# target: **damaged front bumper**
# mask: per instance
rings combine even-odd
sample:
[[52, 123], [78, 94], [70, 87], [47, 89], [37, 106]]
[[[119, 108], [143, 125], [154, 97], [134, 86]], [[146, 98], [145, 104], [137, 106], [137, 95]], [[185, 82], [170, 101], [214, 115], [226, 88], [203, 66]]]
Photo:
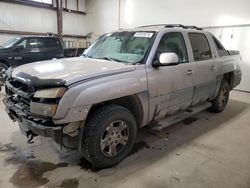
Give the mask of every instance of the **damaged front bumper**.
[[55, 79], [51, 80], [39, 80], [39, 79], [23, 73], [19, 75], [20, 77], [12, 78], [9, 70], [6, 81], [5, 92], [6, 94], [3, 102], [5, 106], [5, 110], [9, 116], [13, 121], [17, 121], [21, 131], [28, 139], [28, 143], [33, 143], [32, 140], [34, 136], [40, 136], [52, 138], [54, 141], [62, 146], [72, 149], [78, 149], [81, 142], [79, 135], [82, 135], [81, 122], [73, 122], [69, 123], [65, 122], [59, 123], [55, 122], [53, 118], [49, 116], [41, 116], [31, 112], [31, 102], [34, 102], [33, 99], [38, 87], [43, 87], [62, 86], [64, 83], [64, 81]]
[[3, 99], [3, 101], [5, 105], [5, 110], [13, 121], [17, 121], [20, 129], [22, 133], [23, 134], [28, 137], [30, 133], [31, 134], [35, 136], [39, 135], [41, 136], [53, 138], [57, 143], [62, 144], [63, 140], [62, 141], [63, 135], [63, 127], [62, 125], [58, 125], [52, 124], [50, 126], [46, 126], [45, 123], [47, 120], [40, 118], [36, 118], [30, 117], [23, 111], [22, 107], [14, 103], [9, 99], [7, 97]]

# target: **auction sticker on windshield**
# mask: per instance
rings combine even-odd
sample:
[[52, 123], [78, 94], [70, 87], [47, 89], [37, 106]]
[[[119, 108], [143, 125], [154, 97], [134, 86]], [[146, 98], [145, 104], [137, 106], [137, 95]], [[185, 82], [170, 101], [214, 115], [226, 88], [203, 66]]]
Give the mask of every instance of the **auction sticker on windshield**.
[[145, 32], [136, 32], [134, 36], [135, 37], [142, 37], [151, 38], [153, 35], [153, 33]]

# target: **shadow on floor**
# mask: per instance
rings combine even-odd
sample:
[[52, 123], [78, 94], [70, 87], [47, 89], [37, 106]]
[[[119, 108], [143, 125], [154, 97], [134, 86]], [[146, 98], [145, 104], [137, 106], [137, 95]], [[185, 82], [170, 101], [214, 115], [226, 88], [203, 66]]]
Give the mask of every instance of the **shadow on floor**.
[[[144, 163], [147, 158], [152, 162], [166, 156], [170, 152], [183, 145], [187, 144], [193, 140], [203, 135], [208, 133], [210, 131], [226, 125], [231, 121], [239, 116], [244, 113], [245, 110], [250, 107], [249, 103], [245, 103], [235, 100], [230, 100], [229, 104], [224, 112], [216, 114], [217, 113], [211, 113], [207, 111], [202, 112], [179, 123], [173, 125], [159, 132], [152, 131], [146, 128], [141, 128], [138, 132], [137, 140], [133, 149], [131, 153], [128, 157], [129, 158], [136, 154], [140, 153], [140, 151], [145, 149], [143, 156]], [[71, 164], [75, 164], [75, 157], [72, 157], [74, 152], [75, 151], [68, 153], [66, 157], [59, 150], [55, 150], [58, 151], [58, 155]], [[89, 163], [82, 158], [80, 163], [77, 163], [84, 169], [97, 171], [91, 168]], [[128, 160], [124, 162], [124, 166], [127, 168], [134, 165], [133, 161]], [[115, 167], [117, 170], [121, 168], [123, 161], [119, 166]], [[153, 149], [153, 159], [151, 159], [152, 153]]]

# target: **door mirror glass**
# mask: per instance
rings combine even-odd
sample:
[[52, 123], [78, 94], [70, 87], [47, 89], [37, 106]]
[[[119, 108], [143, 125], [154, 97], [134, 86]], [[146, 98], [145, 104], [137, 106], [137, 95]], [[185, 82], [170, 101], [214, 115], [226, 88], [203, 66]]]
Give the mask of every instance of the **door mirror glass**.
[[155, 65], [158, 66], [168, 66], [175, 65], [179, 64], [178, 59], [178, 57], [176, 53], [170, 52], [166, 52], [168, 53], [161, 53], [158, 61]]

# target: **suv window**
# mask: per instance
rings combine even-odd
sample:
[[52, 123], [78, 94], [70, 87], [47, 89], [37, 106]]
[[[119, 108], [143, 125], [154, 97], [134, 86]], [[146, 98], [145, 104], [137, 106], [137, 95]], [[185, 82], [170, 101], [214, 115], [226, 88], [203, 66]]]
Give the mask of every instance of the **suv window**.
[[209, 43], [208, 42], [207, 38], [204, 34], [200, 33], [189, 33], [189, 37], [191, 44], [194, 57], [195, 62], [196, 61], [200, 61], [205, 60], [212, 58], [212, 55]]
[[43, 42], [37, 38], [31, 38], [27, 40], [27, 48], [31, 48], [31, 49], [35, 48], [39, 48], [43, 47]]
[[155, 32], [145, 32], [124, 31], [120, 32], [109, 33], [102, 36], [85, 51], [83, 55], [84, 56], [91, 58], [102, 59], [106, 59], [123, 63], [129, 63], [133, 64], [142, 63], [146, 55], [146, 54], [150, 48], [150, 44], [152, 43]]
[[16, 45], [19, 46], [23, 46], [24, 49], [32, 49], [36, 48], [36, 49], [41, 47], [43, 44], [36, 38], [28, 38], [26, 39], [25, 39], [18, 44]]
[[227, 51], [218, 39], [214, 36], [212, 36], [216, 47], [217, 49], [218, 55], [220, 56], [224, 56], [229, 55], [228, 51]]
[[53, 38], [45, 38], [43, 39], [44, 47], [47, 48], [57, 48], [61, 46], [60, 41], [59, 39]]
[[162, 38], [157, 49], [157, 55], [159, 56], [161, 53], [170, 52], [176, 53], [177, 57], [178, 55], [179, 63], [183, 63], [188, 62], [188, 57], [186, 45], [183, 37], [182, 33], [174, 32], [170, 33], [166, 33]]
[[217, 38], [213, 36], [213, 39], [218, 50], [225, 50], [224, 46], [223, 46]]
[[26, 38], [25, 40], [24, 40], [20, 43], [18, 42], [17, 46], [23, 46], [24, 50], [26, 48], [27, 40]]

